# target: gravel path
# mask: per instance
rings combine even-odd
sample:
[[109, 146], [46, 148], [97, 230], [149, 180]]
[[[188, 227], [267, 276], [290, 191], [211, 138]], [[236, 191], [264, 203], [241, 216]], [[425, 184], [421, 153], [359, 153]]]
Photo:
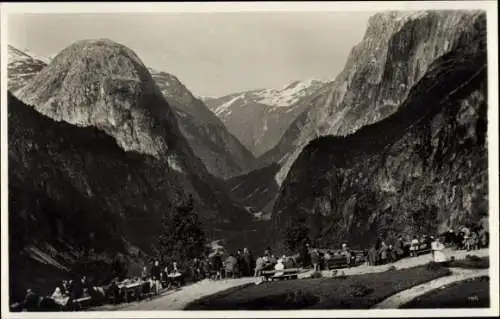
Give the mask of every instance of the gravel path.
[[119, 309], [120, 310], [182, 310], [188, 303], [205, 296], [234, 287], [243, 285], [255, 282], [255, 278], [246, 278], [230, 279], [214, 281], [203, 280], [181, 288], [180, 290], [168, 293], [158, 298], [149, 301], [145, 301], [127, 304]]
[[[364, 264], [356, 267], [343, 269], [339, 269], [338, 272], [342, 272], [346, 275], [352, 275], [370, 273], [374, 273], [383, 272], [387, 270], [389, 266], [394, 266], [398, 269], [403, 269], [417, 266], [428, 263], [432, 260], [432, 256], [429, 252], [429, 254], [422, 255], [415, 257], [410, 257], [402, 259], [396, 262], [384, 265], [374, 266], [369, 266], [368, 264]], [[484, 257], [489, 255], [489, 251], [486, 247], [486, 249], [477, 250], [470, 252], [463, 250], [458, 251], [450, 249], [445, 249], [445, 254], [449, 257], [453, 256], [457, 259], [465, 259], [467, 254], [474, 255], [480, 257]], [[330, 271], [322, 271], [323, 277], [327, 277], [332, 276]], [[302, 275], [302, 277], [306, 277], [311, 274], [309, 272]]]

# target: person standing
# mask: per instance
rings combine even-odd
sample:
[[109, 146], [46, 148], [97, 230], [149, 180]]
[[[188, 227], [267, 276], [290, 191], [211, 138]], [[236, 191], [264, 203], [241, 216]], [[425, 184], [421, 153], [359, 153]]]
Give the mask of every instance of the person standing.
[[148, 274], [147, 267], [148, 266], [144, 266], [142, 271], [141, 274], [141, 279], [144, 281], [148, 280], [147, 279]]
[[252, 275], [252, 271], [254, 268], [254, 264], [253, 257], [248, 248], [244, 248], [243, 253], [243, 258], [244, 272], [243, 270], [244, 276], [250, 276]]
[[431, 252], [432, 260], [435, 261], [435, 254], [438, 248], [438, 242], [436, 238], [431, 238], [434, 240], [431, 243]]
[[349, 268], [351, 264], [351, 254], [348, 248], [346, 243], [345, 243], [343, 244], [342, 245], [342, 254], [346, 259], [346, 263]]
[[377, 256], [378, 252], [376, 246], [377, 245], [373, 245], [369, 248], [368, 253], [368, 262], [369, 266], [376, 266], [377, 264]]
[[193, 279], [195, 282], [200, 280], [201, 279], [200, 262], [198, 259], [198, 258], [194, 257], [192, 265]]
[[397, 260], [397, 256], [394, 248], [392, 245], [393, 244], [389, 244], [388, 248], [388, 252], [389, 262], [395, 262]]
[[417, 256], [420, 242], [419, 241], [417, 237], [418, 236], [414, 236], [410, 244], [410, 256], [415, 257]]
[[444, 252], [444, 245], [439, 238], [436, 238], [434, 248], [434, 262], [441, 263], [445, 263], [447, 260], [446, 256]]
[[222, 274], [223, 266], [221, 253], [218, 251], [217, 251], [214, 256], [213, 259], [213, 263], [215, 274], [215, 280], [220, 279], [222, 279]]
[[228, 257], [225, 261], [225, 271], [226, 273], [228, 278], [231, 277], [234, 279], [236, 275], [237, 271], [237, 260], [235, 256], [231, 253], [230, 253]]
[[311, 260], [313, 267], [314, 272], [319, 271], [319, 253], [317, 249], [315, 248], [311, 250]]
[[153, 265], [151, 269], [151, 277], [153, 281], [153, 288], [155, 293], [158, 294], [159, 294], [160, 286], [160, 276], [161, 271], [158, 260], [155, 260]]
[[471, 250], [475, 250], [479, 249], [479, 237], [478, 233], [474, 230], [471, 234]]
[[436, 245], [435, 246], [436, 240], [437, 239], [433, 236], [430, 237], [431, 241], [430, 246], [432, 258], [434, 260], [435, 249]]
[[238, 273], [237, 276], [240, 277], [244, 276], [245, 274], [245, 268], [246, 268], [244, 264], [243, 254], [242, 254], [241, 250], [238, 249], [236, 254], [237, 262]]
[[398, 260], [402, 258], [404, 253], [404, 245], [402, 237], [399, 237], [394, 246], [395, 256], [396, 256], [396, 260]]
[[379, 253], [381, 259], [381, 263], [384, 264], [388, 263], [387, 262], [388, 254], [388, 246], [384, 243], [386, 242], [382, 242], [381, 247]]
[[309, 244], [304, 242], [301, 248], [300, 257], [301, 257], [302, 265], [303, 268], [308, 268], [311, 263], [309, 251]]
[[486, 248], [488, 245], [488, 233], [487, 229], [483, 226], [480, 230], [479, 234], [480, 240], [480, 247], [482, 248]]
[[468, 227], [464, 227], [462, 228], [463, 238], [463, 242], [466, 250], [469, 251], [471, 250], [471, 242], [470, 238], [471, 238], [470, 230]]

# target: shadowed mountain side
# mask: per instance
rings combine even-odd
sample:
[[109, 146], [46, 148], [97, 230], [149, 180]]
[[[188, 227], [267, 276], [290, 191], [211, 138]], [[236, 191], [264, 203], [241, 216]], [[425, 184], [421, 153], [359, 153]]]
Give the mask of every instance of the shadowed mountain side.
[[213, 114], [202, 101], [198, 99], [180, 82], [178, 78], [165, 72], [160, 72], [150, 69], [153, 78], [170, 105], [175, 111], [180, 129], [193, 151], [202, 161], [212, 175], [225, 179], [244, 173], [252, 169], [255, 161], [254, 156], [227, 130], [222, 121]]
[[351, 246], [367, 246], [378, 236], [391, 239], [399, 235], [412, 235], [442, 230], [449, 226], [455, 227], [467, 222], [488, 216], [488, 195], [486, 136], [487, 121], [486, 66], [486, 30], [485, 15], [475, 21], [471, 32], [464, 32], [450, 51], [430, 65], [426, 73], [409, 92], [408, 96], [397, 112], [381, 121], [364, 127], [355, 133], [344, 137], [329, 136], [316, 139], [308, 144], [293, 165], [281, 189], [278, 201], [274, 207], [273, 223], [283, 228], [293, 216], [304, 215], [310, 219], [319, 218], [321, 226], [316, 226], [316, 238], [322, 242], [337, 243], [341, 240], [349, 240]]
[[[149, 156], [122, 150], [111, 137], [93, 127], [79, 128], [63, 122], [55, 122], [19, 101], [9, 93], [9, 206], [10, 228], [10, 254], [18, 254], [32, 245], [44, 248], [53, 247], [57, 253], [56, 257], [63, 265], [69, 262], [61, 257], [66, 253], [72, 253], [87, 248], [93, 248], [96, 254], [103, 253], [113, 257], [115, 252], [126, 252], [130, 248], [128, 242], [147, 251], [159, 231], [159, 219], [162, 214], [181, 201], [184, 195], [176, 185], [179, 173]], [[214, 220], [214, 214], [204, 214], [205, 221]], [[16, 270], [11, 280], [17, 283]], [[30, 278], [21, 278], [26, 282]], [[15, 286], [20, 289], [23, 285]]]
[[[77, 127], [64, 122], [56, 122], [19, 101], [9, 93], [9, 203], [10, 251], [13, 262], [11, 282], [15, 282], [15, 296], [23, 292], [27, 284], [41, 280], [23, 272], [23, 278], [16, 277], [16, 264], [28, 262], [32, 259], [31, 249], [36, 246], [43, 254], [49, 254], [57, 262], [48, 266], [44, 276], [53, 276], [58, 268], [71, 268], [73, 263], [77, 262], [79, 253], [90, 249], [93, 255], [109, 260], [119, 251], [129, 258], [145, 258], [144, 252], [150, 252], [151, 244], [156, 243], [160, 229], [160, 217], [187, 198], [183, 184], [184, 176], [166, 163], [147, 155], [122, 150], [112, 137], [93, 127]], [[250, 226], [250, 214], [238, 215], [233, 211], [215, 211], [196, 201], [195, 208], [199, 214], [209, 238], [225, 238], [230, 248], [244, 244], [232, 234]], [[200, 194], [212, 192], [203, 182], [193, 177], [194, 185]]]
[[226, 181], [226, 188], [232, 199], [244, 206], [258, 218], [262, 217], [262, 212], [266, 213], [270, 213], [270, 211], [263, 211], [267, 204], [271, 201], [279, 189], [274, 177], [279, 168], [278, 164], [274, 164], [267, 167], [255, 170], [247, 174], [235, 177]]
[[[127, 47], [108, 39], [78, 41], [62, 50], [56, 57], [18, 92], [18, 98], [41, 113], [57, 121], [64, 121], [79, 127], [95, 127], [114, 138], [119, 146], [126, 151], [133, 151], [153, 157], [162, 163], [167, 163], [170, 168], [180, 173], [177, 184], [184, 192], [192, 194], [206, 209], [215, 212], [219, 224], [229, 225], [234, 221], [240, 222], [251, 218], [244, 209], [233, 204], [225, 192], [221, 181], [209, 174], [202, 162], [194, 153], [179, 128], [175, 110], [169, 105], [147, 68], [133, 51]], [[162, 178], [162, 170], [158, 170], [158, 178]]]

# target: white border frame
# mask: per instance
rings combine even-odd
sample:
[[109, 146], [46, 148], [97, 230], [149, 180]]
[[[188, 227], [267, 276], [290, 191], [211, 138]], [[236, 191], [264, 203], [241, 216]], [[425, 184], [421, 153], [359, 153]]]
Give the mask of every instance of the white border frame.
[[[2, 317], [15, 318], [83, 318], [162, 318], [166, 317], [183, 318], [203, 317], [208, 318], [240, 318], [244, 317], [259, 318], [269, 318], [286, 317], [293, 318], [316, 317], [389, 317], [452, 316], [456, 317], [477, 316], [499, 316], [498, 298], [499, 294], [498, 275], [498, 229], [499, 224], [498, 195], [498, 71], [498, 21], [496, 1], [408, 1], [332, 2], [310, 2], [196, 2], [154, 3], [150, 2], [112, 3], [1, 3], [0, 7], [1, 21], [1, 139], [1, 259], [1, 297]], [[291, 11], [299, 12], [310, 11], [375, 11], [398, 10], [424, 10], [474, 9], [485, 10], [487, 14], [488, 82], [488, 119], [489, 201], [490, 205], [489, 222], [491, 238], [490, 249], [490, 293], [491, 305], [489, 309], [437, 309], [415, 310], [327, 310], [308, 311], [304, 310], [284, 311], [113, 311], [59, 313], [10, 313], [8, 302], [8, 208], [7, 132], [7, 29], [8, 14], [31, 13], [114, 13], [182, 12], [186, 13], [190, 12]]]

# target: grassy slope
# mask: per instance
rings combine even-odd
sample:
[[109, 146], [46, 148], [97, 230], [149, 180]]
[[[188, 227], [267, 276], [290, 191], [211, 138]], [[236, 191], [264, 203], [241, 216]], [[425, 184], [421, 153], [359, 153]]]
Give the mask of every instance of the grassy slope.
[[259, 285], [252, 285], [243, 288], [239, 287], [199, 299], [188, 305], [185, 310], [274, 310], [297, 309], [367, 309], [391, 295], [419, 284], [450, 274], [449, 270], [443, 267], [429, 268], [426, 264], [418, 267], [372, 274], [367, 274], [336, 278], [306, 279], [263, 283]]
[[434, 290], [421, 296], [402, 306], [401, 308], [478, 308], [489, 307], [490, 303], [489, 290], [489, 276], [484, 276], [478, 278], [461, 281], [442, 288]]

